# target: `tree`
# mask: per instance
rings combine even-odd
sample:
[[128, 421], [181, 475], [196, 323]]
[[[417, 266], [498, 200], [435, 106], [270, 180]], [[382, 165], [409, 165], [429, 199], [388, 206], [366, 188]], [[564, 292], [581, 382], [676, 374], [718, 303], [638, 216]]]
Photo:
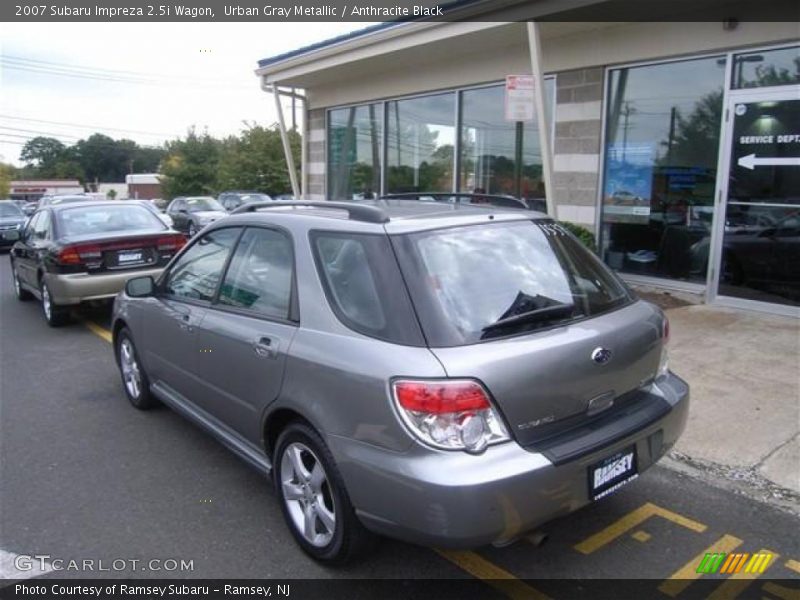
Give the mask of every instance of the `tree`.
[[[253, 125], [244, 130], [239, 137], [230, 137], [222, 143], [217, 182], [219, 191], [233, 189], [259, 191], [273, 196], [292, 192], [291, 185], [280, 134], [276, 127], [268, 128]], [[297, 132], [291, 130], [288, 134], [295, 164], [300, 166], [301, 137]]]
[[10, 182], [16, 177], [17, 170], [13, 165], [0, 162], [0, 199], [7, 198], [10, 194]]
[[203, 195], [212, 194], [217, 191], [217, 170], [219, 162], [222, 143], [205, 133], [199, 135], [193, 128], [188, 131], [186, 139], [168, 142], [166, 146], [166, 155], [162, 162], [161, 168], [162, 180], [162, 190], [167, 198], [173, 198], [180, 195]]
[[28, 167], [36, 169], [41, 172], [41, 176], [53, 176], [48, 173], [54, 170], [56, 163], [63, 158], [66, 148], [64, 144], [57, 139], [50, 137], [38, 136], [25, 143], [20, 153], [20, 160], [26, 163]]
[[106, 194], [106, 195], [110, 200], [114, 200], [116, 198], [117, 194], [116, 190], [112, 189], [110, 189]]

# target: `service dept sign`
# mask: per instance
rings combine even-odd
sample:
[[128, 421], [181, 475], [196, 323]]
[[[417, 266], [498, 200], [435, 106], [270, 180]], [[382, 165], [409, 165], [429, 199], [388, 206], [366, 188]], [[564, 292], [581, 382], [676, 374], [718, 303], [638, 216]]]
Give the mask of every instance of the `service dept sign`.
[[[734, 110], [735, 117], [732, 164], [735, 168], [736, 186], [756, 189], [758, 180], [768, 177], [772, 178], [785, 168], [795, 172], [800, 165], [800, 100], [783, 100], [740, 103], [735, 105]], [[798, 177], [795, 173], [786, 172], [786, 177]]]

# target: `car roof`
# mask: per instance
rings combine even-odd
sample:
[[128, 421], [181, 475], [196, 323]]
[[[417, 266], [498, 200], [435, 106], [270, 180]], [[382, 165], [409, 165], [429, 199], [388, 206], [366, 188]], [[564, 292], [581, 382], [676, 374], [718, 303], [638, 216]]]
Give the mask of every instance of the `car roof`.
[[84, 202], [77, 203], [51, 204], [45, 208], [58, 212], [68, 209], [82, 208], [102, 206], [131, 206], [127, 201], [116, 201], [88, 200]]
[[[261, 207], [250, 205], [251, 211], [235, 213], [216, 224], [244, 224], [256, 222], [274, 223], [310, 229], [329, 229], [345, 231], [382, 232], [394, 234], [489, 222], [519, 221], [550, 218], [545, 214], [532, 210], [483, 205], [389, 199], [363, 201], [331, 202], [329, 207], [323, 202], [304, 203], [300, 201], [283, 203], [277, 202]], [[351, 207], [373, 207], [376, 211], [347, 210]], [[361, 217], [355, 213], [366, 213]]]

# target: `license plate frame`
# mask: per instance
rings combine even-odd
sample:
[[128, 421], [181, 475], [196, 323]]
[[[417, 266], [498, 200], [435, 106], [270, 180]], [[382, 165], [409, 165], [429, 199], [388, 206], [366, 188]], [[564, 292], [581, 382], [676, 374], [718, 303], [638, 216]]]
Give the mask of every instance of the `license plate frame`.
[[142, 249], [135, 250], [127, 250], [117, 251], [116, 260], [118, 266], [125, 266], [146, 263], [146, 258]]
[[[636, 449], [636, 445], [631, 445], [610, 455], [588, 467], [587, 472], [589, 495], [592, 500], [598, 500], [615, 492], [620, 488], [634, 480], [638, 477], [638, 465]], [[614, 472], [621, 468], [620, 472]]]

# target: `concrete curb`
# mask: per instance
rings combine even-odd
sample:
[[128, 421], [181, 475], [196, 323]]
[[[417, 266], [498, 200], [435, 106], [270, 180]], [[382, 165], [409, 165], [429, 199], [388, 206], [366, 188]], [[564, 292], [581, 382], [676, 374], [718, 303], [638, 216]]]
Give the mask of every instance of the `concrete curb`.
[[658, 464], [674, 471], [682, 473], [718, 488], [733, 492], [770, 505], [800, 517], [800, 495], [791, 490], [779, 486], [769, 480], [758, 473], [758, 465], [751, 467], [734, 467], [696, 459], [676, 451], [671, 451], [668, 455], [663, 457]]

